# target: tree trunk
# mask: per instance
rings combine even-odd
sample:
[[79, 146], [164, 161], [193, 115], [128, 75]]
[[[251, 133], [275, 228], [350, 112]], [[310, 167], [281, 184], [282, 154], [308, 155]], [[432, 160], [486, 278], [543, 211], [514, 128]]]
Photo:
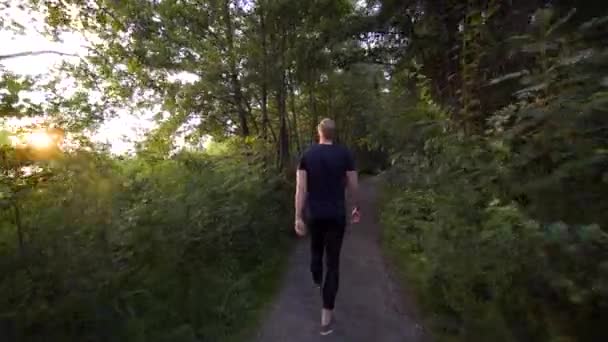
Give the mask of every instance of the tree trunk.
[[245, 103], [247, 110], [247, 117], [249, 118], [255, 133], [258, 137], [260, 134], [260, 128], [256, 119], [253, 113], [250, 103], [249, 103], [246, 101], [243, 102]]
[[311, 144], [312, 144], [316, 141], [317, 133], [318, 116], [316, 100], [314, 94], [314, 82], [311, 82], [311, 84], [309, 90], [309, 94], [310, 108], [312, 116], [310, 128], [311, 130]]
[[279, 165], [282, 169], [287, 166], [289, 158], [289, 143], [287, 123], [287, 114], [286, 107], [285, 90], [284, 81], [286, 77], [282, 76], [282, 81], [277, 93], [277, 103], [280, 119], [279, 146]]
[[[266, 17], [265, 8], [262, 6], [260, 16], [261, 33], [262, 49], [262, 83], [261, 81], [262, 95], [261, 101], [262, 109], [262, 138], [267, 141], [268, 135], [268, 130], [271, 129], [268, 114], [268, 64], [268, 49], [267, 42], [266, 21]], [[276, 137], [272, 131], [273, 136], [273, 140], [276, 141]]]
[[285, 45], [285, 31], [283, 28], [283, 34], [281, 38], [281, 42], [279, 52], [279, 69], [281, 73], [278, 84], [277, 95], [277, 106], [279, 113], [280, 121], [279, 144], [279, 166], [282, 170], [287, 166], [289, 159], [289, 140], [287, 122], [286, 90]]
[[301, 154], [301, 144], [299, 136], [297, 120], [296, 106], [295, 101], [295, 95], [294, 82], [295, 84], [294, 78], [292, 73], [290, 76], [289, 91], [290, 89], [290, 104], [292, 115], [292, 124], [293, 136], [295, 140], [296, 144], [296, 148], [297, 154]]
[[226, 28], [226, 32], [228, 61], [230, 70], [230, 77], [233, 93], [234, 100], [239, 118], [241, 136], [248, 136], [250, 133], [247, 121], [247, 112], [243, 104], [243, 98], [241, 86], [239, 78], [236, 58], [236, 54], [234, 50], [234, 31], [230, 9], [230, 0], [225, 0], [223, 9], [224, 11], [224, 17]]
[[336, 125], [336, 129], [334, 139], [335, 142], [338, 143], [340, 142], [339, 136], [340, 132], [338, 113], [334, 113], [333, 110], [334, 105], [333, 102], [333, 96], [332, 87], [329, 83], [328, 85], [327, 92], [328, 100], [327, 113], [326, 117], [332, 119]]

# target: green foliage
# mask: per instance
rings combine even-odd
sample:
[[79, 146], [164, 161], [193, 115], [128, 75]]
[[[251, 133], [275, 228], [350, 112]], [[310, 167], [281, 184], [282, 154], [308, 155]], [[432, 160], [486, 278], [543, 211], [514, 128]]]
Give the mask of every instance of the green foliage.
[[141, 158], [114, 160], [100, 154], [81, 152], [69, 154], [49, 167], [48, 172], [53, 175], [46, 183], [20, 199], [21, 214], [25, 236], [25, 256], [17, 253], [15, 231], [10, 212], [3, 210], [0, 222], [2, 229], [0, 248], [3, 278], [0, 284], [3, 293], [0, 332], [8, 340], [55, 340], [94, 341], [117, 340], [141, 341], [206, 340], [221, 341], [236, 335], [255, 315], [261, 303], [256, 291], [273, 283], [280, 255], [284, 252], [286, 234], [281, 227], [287, 227], [286, 189], [281, 179], [264, 167], [261, 149], [230, 142], [221, 155], [182, 152], [168, 160], [147, 161]]
[[[290, 170], [296, 155], [314, 141], [317, 122], [326, 115], [337, 120], [339, 141], [355, 149], [361, 171], [374, 172], [390, 166], [383, 216], [387, 244], [420, 293], [440, 339], [472, 341], [606, 341], [600, 318], [607, 313], [607, 128], [607, 5], [600, 1], [429, 1], [370, 0], [363, 3], [345, 0], [285, 1], [186, 0], [62, 1], [16, 0], [0, 7], [2, 13], [12, 6], [44, 10], [45, 31], [56, 39], [64, 29], [98, 37], [80, 63], [61, 67], [65, 74], [47, 84], [0, 69], [0, 117], [49, 115], [71, 134], [91, 130], [118, 111], [152, 111], [160, 126], [146, 135], [133, 159], [112, 158], [83, 143], [62, 158], [36, 158], [29, 152], [19, 156], [0, 129], [1, 183], [0, 254], [3, 275], [0, 328], [15, 339], [144, 340], [223, 340], [261, 303], [254, 291], [269, 288], [260, 275], [273, 274], [274, 246], [281, 246], [276, 229], [285, 223], [288, 185], [273, 169]], [[203, 154], [176, 150], [175, 137], [182, 134], [193, 146], [212, 135], [214, 143]], [[37, 88], [49, 93], [45, 104], [28, 103], [24, 94]], [[60, 81], [65, 76], [73, 78], [78, 89], [72, 96], [61, 95]], [[3, 17], [0, 26], [19, 33], [19, 24]]]
[[[600, 19], [595, 19], [560, 34], [555, 33], [570, 17], [556, 18], [551, 11], [541, 10], [536, 15], [540, 36], [517, 37], [526, 44], [515, 46], [517, 52], [534, 56], [529, 71], [511, 75], [493, 83], [498, 84], [520, 78], [520, 90], [515, 90], [512, 103], [486, 117], [485, 132], [465, 135], [450, 119], [439, 125], [451, 129], [425, 131], [419, 136], [406, 137], [408, 148], [395, 146], [396, 165], [388, 172], [384, 207], [382, 211], [387, 246], [421, 296], [428, 314], [429, 324], [439, 340], [492, 341], [599, 341], [607, 338], [600, 316], [608, 311], [608, 274], [604, 268], [608, 258], [608, 219], [606, 215], [605, 146], [606, 107], [604, 101], [603, 71], [608, 65], [604, 47], [596, 44], [606, 35], [605, 27], [596, 26]], [[422, 110], [427, 118], [436, 117], [435, 110]]]
[[[372, 155], [379, 146], [365, 146], [366, 124], [373, 122], [381, 105], [382, 68], [376, 66], [335, 63], [339, 51], [361, 50], [349, 29], [343, 29], [354, 9], [351, 1], [194, 1], [60, 1], [16, 0], [0, 7], [1, 12], [12, 6], [42, 14], [44, 33], [57, 40], [64, 31], [95, 37], [85, 56], [73, 65], [66, 63], [55, 77], [29, 79], [0, 70], [0, 117], [50, 117], [68, 133], [66, 152], [39, 161], [28, 153], [20, 157], [3, 132], [0, 136], [1, 149], [0, 270], [4, 275], [0, 288], [6, 295], [0, 305], [0, 340], [113, 340], [156, 341], [191, 340], [220, 341], [234, 336], [252, 318], [271, 291], [283, 253], [285, 218], [289, 216], [292, 199], [285, 196], [291, 185], [275, 167], [286, 169], [315, 136], [316, 123], [326, 115], [339, 121], [341, 142], [361, 145], [363, 152]], [[151, 111], [159, 125], [137, 147], [137, 156], [114, 158], [83, 136], [117, 113]], [[180, 151], [174, 140], [179, 134], [194, 145], [212, 135], [214, 143], [204, 153]], [[46, 99], [39, 105], [31, 105], [22, 94], [42, 89]], [[2, 17], [0, 29], [15, 26]], [[70, 95], [65, 95], [63, 81], [67, 81]], [[374, 160], [367, 167], [375, 171]], [[231, 140], [239, 134], [243, 140]]]
[[0, 65], [0, 119], [7, 117], [19, 117], [32, 114], [39, 110], [39, 106], [34, 105], [28, 98], [21, 96], [20, 92], [30, 90], [34, 80], [30, 77], [21, 77], [12, 73], [5, 71], [2, 65]]
[[[603, 339], [603, 328], [596, 315], [606, 309], [608, 275], [603, 268], [607, 259], [608, 234], [597, 225], [569, 225], [560, 222], [543, 224], [533, 219], [504, 192], [504, 176], [510, 166], [500, 159], [492, 148], [480, 148], [479, 142], [448, 137], [430, 140], [425, 152], [400, 165], [408, 174], [404, 177], [400, 167], [390, 171], [383, 216], [388, 246], [401, 261], [422, 296], [430, 317], [429, 325], [444, 338], [453, 334], [466, 341], [547, 341], [560, 336], [582, 341]], [[552, 217], [558, 218], [562, 213], [555, 212]]]

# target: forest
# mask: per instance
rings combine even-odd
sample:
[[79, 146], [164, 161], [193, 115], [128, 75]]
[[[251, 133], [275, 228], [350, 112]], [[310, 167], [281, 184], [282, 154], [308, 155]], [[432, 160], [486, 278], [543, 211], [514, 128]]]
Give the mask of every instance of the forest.
[[[326, 117], [336, 120], [339, 142], [354, 150], [359, 172], [381, 178], [382, 247], [415, 297], [426, 327], [436, 341], [600, 342], [608, 340], [605, 324], [608, 313], [608, 2], [571, 0], [8, 0], [0, 2], [0, 31], [17, 37], [10, 44], [19, 45], [31, 25], [50, 40], [61, 42], [68, 34], [81, 36], [87, 47], [81, 55], [70, 55], [44, 75], [24, 75], [9, 69], [8, 62], [40, 55], [65, 55], [58, 51], [0, 52], [0, 293], [0, 341], [247, 341], [268, 301], [276, 291], [292, 244], [294, 171], [302, 151], [315, 142], [317, 122]], [[94, 131], [123, 114], [139, 120], [143, 112], [154, 125], [124, 154], [92, 139]]]

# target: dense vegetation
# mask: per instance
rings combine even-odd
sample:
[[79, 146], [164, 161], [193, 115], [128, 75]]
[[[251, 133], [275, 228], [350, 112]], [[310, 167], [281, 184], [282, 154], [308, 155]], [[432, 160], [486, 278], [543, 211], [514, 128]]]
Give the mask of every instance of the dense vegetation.
[[407, 54], [417, 61], [409, 68], [415, 77], [406, 78], [400, 86], [414, 88], [419, 99], [400, 110], [403, 116], [418, 120], [407, 132], [393, 132], [387, 141], [400, 143], [394, 146], [394, 164], [387, 176], [388, 184], [383, 213], [387, 244], [418, 293], [428, 315], [428, 324], [439, 340], [492, 341], [603, 341], [608, 337], [602, 318], [608, 310], [608, 240], [606, 208], [608, 204], [607, 105], [608, 27], [605, 15], [608, 6], [583, 2], [554, 1], [532, 5], [532, 1], [509, 3], [469, 1], [466, 6], [424, 7], [427, 11], [413, 23], [413, 30], [433, 40], [414, 41]]
[[102, 154], [82, 152], [67, 154], [51, 165], [43, 166], [49, 178], [34, 188], [22, 189], [2, 216], [1, 264], [2, 270], [2, 340], [30, 340], [49, 341], [84, 340], [175, 341], [218, 340], [235, 335], [233, 326], [242, 327], [242, 320], [250, 321], [274, 285], [278, 263], [285, 250], [285, 234], [287, 203], [283, 182], [272, 172], [265, 171], [257, 153], [249, 156], [244, 148], [232, 146], [227, 156], [184, 152], [169, 160], [115, 160]]
[[[43, 77], [16, 75], [1, 64], [36, 52], [0, 55], [0, 237], [1, 273], [0, 338], [8, 340], [64, 340], [219, 341], [238, 337], [253, 320], [276, 279], [290, 226], [292, 169], [298, 154], [314, 141], [316, 123], [325, 115], [337, 120], [339, 141], [354, 147], [361, 171], [387, 170], [382, 178], [387, 182], [382, 213], [387, 248], [417, 294], [436, 340], [485, 341], [599, 341], [607, 338], [601, 319], [608, 310], [607, 157], [608, 5], [588, 1], [322, 0], [187, 0], [63, 0], [59, 1], [15, 0], [0, 3], [0, 28], [20, 34], [31, 24], [7, 13], [32, 10], [43, 15], [38, 23], [50, 38], [59, 39], [67, 32], [88, 36], [88, 51]], [[146, 134], [131, 155], [116, 156], [90, 139], [90, 131], [123, 114], [153, 116], [158, 127]], [[54, 141], [43, 149], [15, 142], [44, 126]], [[16, 119], [40, 118], [43, 124], [9, 126]], [[44, 93], [43, 101], [28, 100], [28, 90]]]

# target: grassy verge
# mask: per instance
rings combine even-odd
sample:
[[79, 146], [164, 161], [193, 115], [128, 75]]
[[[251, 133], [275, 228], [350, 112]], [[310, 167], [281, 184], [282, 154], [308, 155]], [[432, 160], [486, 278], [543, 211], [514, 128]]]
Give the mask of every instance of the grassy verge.
[[[423, 328], [423, 341], [443, 341], [450, 342], [455, 341], [450, 334], [443, 331], [448, 322], [443, 322], [442, 316], [437, 313], [437, 308], [442, 307], [437, 298], [433, 298], [430, 294], [428, 281], [430, 271], [428, 267], [428, 263], [421, 254], [412, 254], [410, 237], [404, 235], [402, 227], [392, 219], [397, 214], [394, 207], [388, 207], [389, 201], [395, 198], [392, 189], [383, 181], [379, 184], [380, 188], [379, 209], [381, 222], [381, 247], [391, 266], [393, 273], [398, 281], [401, 288], [407, 295], [408, 302], [411, 306], [409, 314], [414, 315]], [[402, 220], [410, 220], [400, 214]]]
[[427, 294], [424, 290], [425, 278], [425, 270], [422, 262], [413, 258], [407, 251], [403, 249], [403, 240], [397, 236], [391, 226], [382, 223], [381, 245], [384, 253], [392, 267], [391, 267], [402, 289], [410, 296], [409, 300], [416, 308], [410, 309], [423, 326], [427, 341], [435, 341], [432, 337], [436, 334], [429, 329], [432, 325], [432, 312]]
[[252, 341], [263, 321], [273, 300], [280, 289], [282, 279], [287, 267], [287, 262], [289, 258], [285, 257], [289, 252], [293, 245], [292, 241], [285, 241], [275, 252], [273, 257], [259, 267], [252, 276], [247, 288], [245, 291], [250, 305], [244, 310], [240, 312], [238, 320], [240, 325], [234, 334], [228, 336], [220, 342], [237, 342]]

